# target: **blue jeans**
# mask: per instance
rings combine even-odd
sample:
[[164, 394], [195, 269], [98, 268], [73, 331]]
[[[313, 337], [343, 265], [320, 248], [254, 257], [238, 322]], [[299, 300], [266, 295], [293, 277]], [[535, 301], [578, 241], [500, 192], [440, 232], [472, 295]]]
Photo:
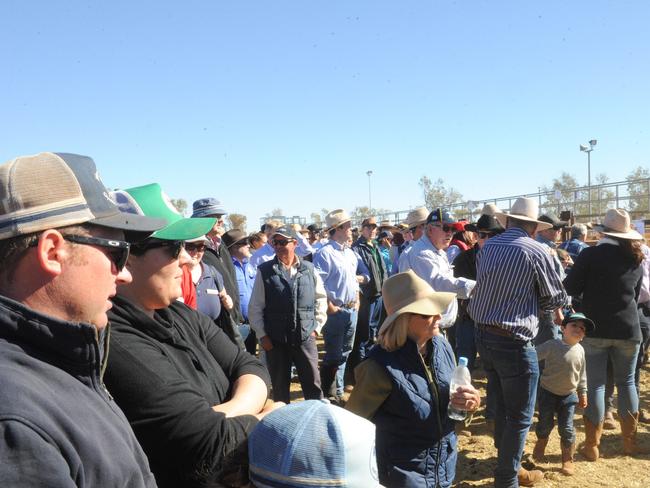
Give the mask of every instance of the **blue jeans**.
[[638, 412], [638, 397], [634, 381], [636, 363], [639, 346], [638, 342], [631, 340], [592, 338], [585, 338], [582, 342], [585, 354], [588, 383], [588, 405], [585, 411], [585, 416], [594, 424], [598, 424], [603, 421], [605, 414], [605, 388], [607, 373], [607, 364], [608, 358], [611, 360], [614, 380], [617, 388], [618, 398], [618, 409], [619, 417], [622, 418], [628, 414]]
[[466, 357], [468, 361], [468, 368], [471, 372], [474, 368], [477, 353], [474, 335], [474, 321], [466, 315], [464, 318], [460, 318], [455, 322], [456, 330], [456, 353], [458, 357]]
[[498, 451], [497, 464], [495, 471], [495, 488], [518, 488], [517, 474], [521, 464], [521, 460], [527, 434], [532, 424], [539, 374], [539, 369], [537, 353], [531, 341], [520, 341], [513, 338], [493, 334], [476, 326], [475, 331], [476, 346], [483, 362], [491, 389], [496, 401], [495, 430], [494, 441]]
[[336, 392], [337, 396], [342, 396], [344, 389], [344, 374], [346, 362], [349, 356], [353, 346], [357, 319], [357, 310], [353, 309], [341, 308], [339, 311], [329, 316], [322, 330], [323, 334], [325, 352], [322, 362], [323, 367], [330, 366], [337, 366], [336, 379]]
[[537, 438], [548, 438], [554, 426], [554, 419], [557, 413], [558, 425], [562, 446], [568, 447], [574, 444], [576, 436], [573, 424], [573, 420], [576, 406], [578, 402], [578, 397], [576, 392], [563, 396], [555, 394], [541, 387], [538, 389], [538, 408], [539, 414], [536, 429]]

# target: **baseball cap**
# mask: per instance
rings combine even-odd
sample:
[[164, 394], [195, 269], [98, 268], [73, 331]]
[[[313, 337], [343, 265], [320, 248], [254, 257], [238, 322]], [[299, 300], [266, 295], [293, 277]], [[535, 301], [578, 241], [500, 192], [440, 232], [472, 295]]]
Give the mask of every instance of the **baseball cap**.
[[296, 232], [292, 227], [282, 225], [284, 226], [279, 227], [273, 231], [273, 235], [281, 235], [287, 238], [297, 240], [298, 236]]
[[170, 198], [165, 194], [157, 182], [146, 185], [113, 192], [111, 196], [122, 211], [134, 214], [166, 219], [167, 225], [150, 236], [162, 240], [190, 240], [206, 234], [212, 229], [216, 220], [215, 218], [186, 218], [181, 215], [172, 203]]
[[437, 208], [430, 213], [427, 218], [427, 223], [439, 222], [445, 224], [452, 224], [457, 222], [449, 211], [445, 209]]
[[566, 316], [565, 317], [562, 322], [562, 325], [565, 326], [570, 322], [583, 321], [587, 332], [592, 332], [596, 329], [594, 322], [590, 319], [586, 317], [583, 313], [572, 313]]
[[321, 400], [307, 400], [277, 409], [265, 416], [250, 433], [248, 441], [250, 479], [257, 488], [283, 487], [300, 488], [336, 487], [353, 488], [374, 488], [379, 486], [375, 454], [375, 426], [369, 421], [350, 412]]
[[109, 191], [102, 182], [94, 162], [90, 157], [67, 153], [42, 152], [38, 154], [18, 157], [8, 161], [0, 166], [0, 199], [2, 206], [0, 217], [0, 240], [49, 229], [85, 223], [122, 230], [128, 235], [127, 240], [139, 240], [166, 225], [165, 220], [121, 212], [109, 196]]

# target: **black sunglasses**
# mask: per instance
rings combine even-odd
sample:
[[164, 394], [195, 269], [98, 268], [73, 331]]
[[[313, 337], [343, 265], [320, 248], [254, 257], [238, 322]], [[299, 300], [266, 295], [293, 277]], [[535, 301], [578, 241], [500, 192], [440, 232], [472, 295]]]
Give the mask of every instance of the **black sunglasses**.
[[107, 255], [115, 265], [118, 271], [122, 271], [128, 259], [130, 248], [130, 243], [123, 241], [71, 234], [72, 235], [63, 235], [64, 239], [70, 242], [86, 245], [92, 245], [105, 249]]
[[273, 245], [281, 246], [285, 247], [288, 243], [293, 242], [293, 240], [285, 239], [273, 239], [272, 242]]
[[440, 229], [444, 232], [451, 232], [454, 230], [451, 226], [444, 224], [445, 225], [441, 225], [429, 224]]
[[185, 245], [185, 241], [180, 241], [153, 239], [133, 244], [132, 249], [134, 253], [143, 254], [151, 249], [160, 248], [167, 248], [169, 254], [172, 259], [177, 259]]
[[187, 252], [201, 252], [205, 251], [206, 246], [203, 242], [197, 243], [190, 243], [186, 242], [184, 247]]

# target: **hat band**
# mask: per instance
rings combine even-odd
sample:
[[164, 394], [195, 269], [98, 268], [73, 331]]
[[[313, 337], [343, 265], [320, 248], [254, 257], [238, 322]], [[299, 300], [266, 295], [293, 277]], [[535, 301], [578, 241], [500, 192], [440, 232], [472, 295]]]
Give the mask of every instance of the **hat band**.
[[77, 204], [70, 206], [27, 215], [20, 217], [16, 217], [15, 214], [8, 214], [4, 221], [5, 222], [0, 221], [0, 231], [9, 227], [17, 227], [40, 220], [48, 220], [54, 217], [80, 212], [89, 211], [89, 207], [85, 204]]

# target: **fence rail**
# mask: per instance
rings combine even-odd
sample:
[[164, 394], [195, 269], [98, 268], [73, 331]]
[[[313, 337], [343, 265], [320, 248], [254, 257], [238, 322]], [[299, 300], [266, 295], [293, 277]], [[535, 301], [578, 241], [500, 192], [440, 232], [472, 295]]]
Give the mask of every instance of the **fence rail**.
[[[609, 208], [622, 208], [627, 209], [633, 219], [647, 219], [650, 215], [650, 178], [594, 185], [590, 188], [586, 186], [563, 190], [554, 190], [502, 197], [477, 200], [469, 200], [448, 206], [454, 213], [457, 218], [464, 218], [471, 221], [477, 219], [485, 203], [492, 203], [504, 211], [509, 211], [515, 200], [520, 197], [534, 198], [538, 200], [540, 213], [552, 212], [558, 215], [563, 211], [571, 211], [577, 222], [590, 222], [600, 220]], [[387, 220], [394, 224], [402, 222], [406, 219], [409, 209], [376, 215], [378, 220]]]

